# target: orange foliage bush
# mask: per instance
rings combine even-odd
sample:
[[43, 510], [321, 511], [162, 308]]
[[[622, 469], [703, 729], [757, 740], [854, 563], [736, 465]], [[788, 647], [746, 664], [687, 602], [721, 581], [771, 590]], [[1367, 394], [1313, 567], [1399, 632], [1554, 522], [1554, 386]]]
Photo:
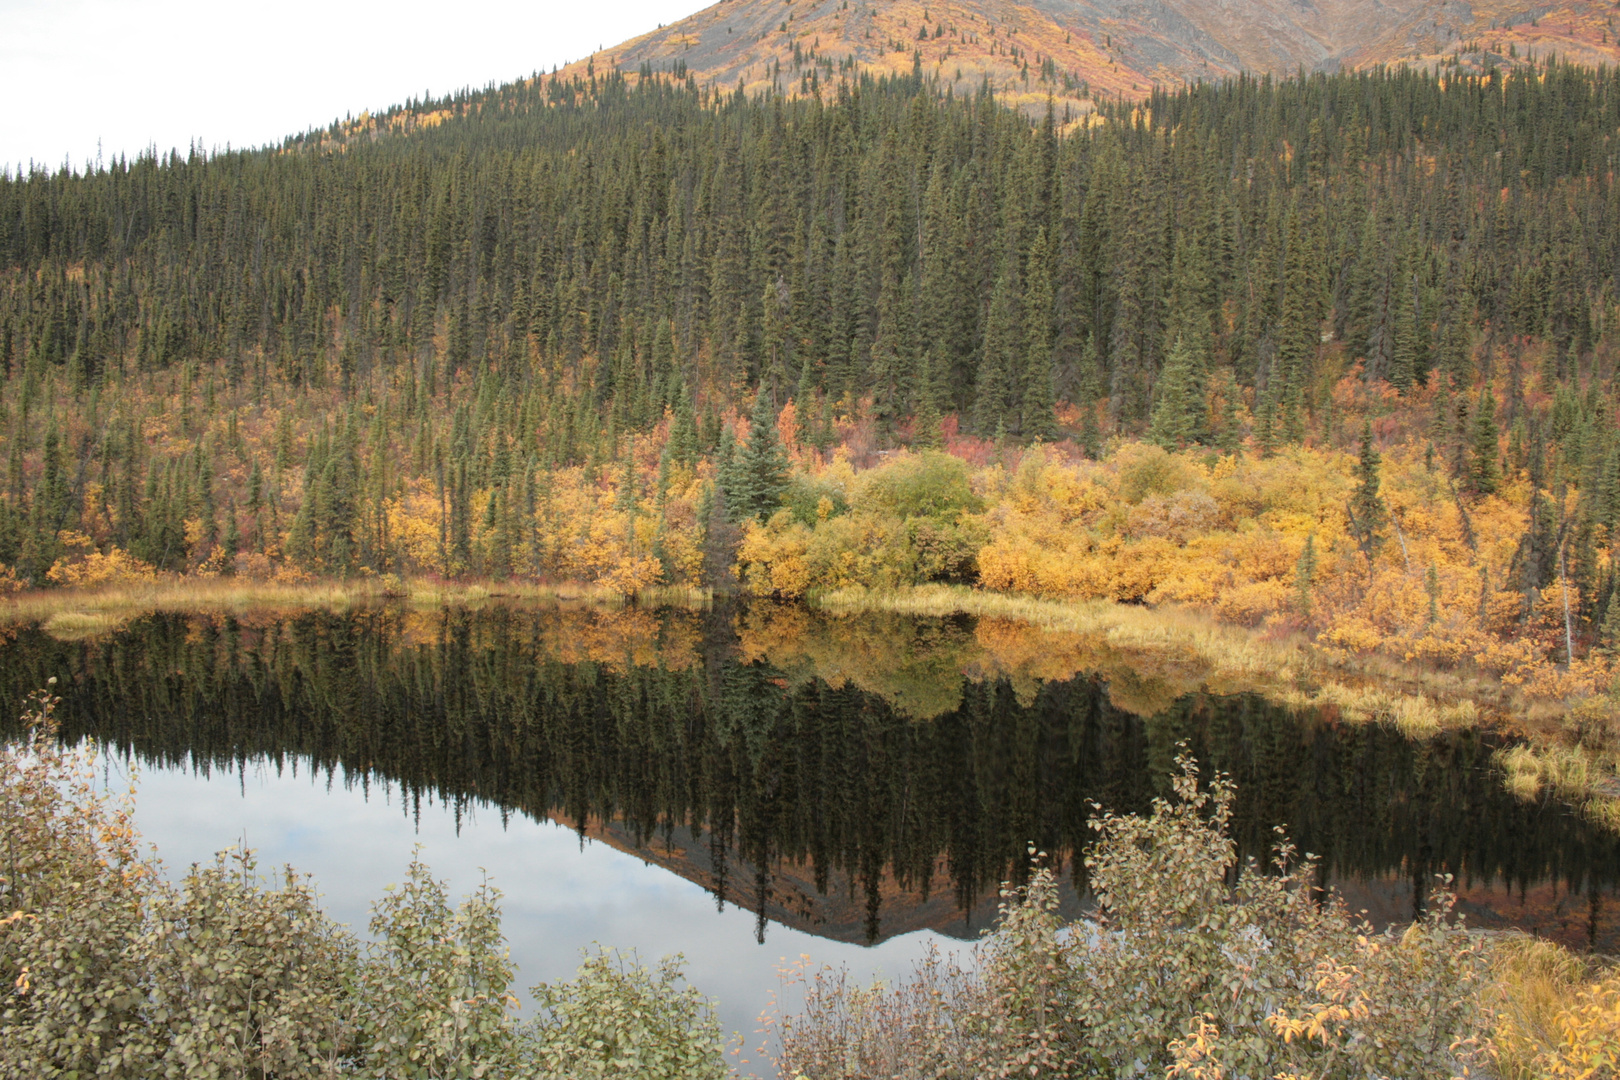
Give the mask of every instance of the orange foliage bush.
[[156, 569], [116, 547], [110, 547], [105, 554], [96, 550], [89, 538], [81, 533], [65, 531], [59, 537], [69, 553], [57, 559], [46, 574], [47, 579], [60, 586], [89, 588], [121, 585], [155, 579]]

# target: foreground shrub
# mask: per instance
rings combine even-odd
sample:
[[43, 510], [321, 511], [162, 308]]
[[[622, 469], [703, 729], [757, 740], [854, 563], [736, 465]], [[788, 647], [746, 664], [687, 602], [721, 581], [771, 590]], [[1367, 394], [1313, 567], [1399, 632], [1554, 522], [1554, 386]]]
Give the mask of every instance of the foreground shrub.
[[1576, 956], [1555, 944], [1517, 935], [1499, 944], [1494, 956], [1497, 977], [1488, 997], [1495, 1008], [1496, 1021], [1492, 1041], [1493, 1054], [1502, 1080], [1595, 1080], [1620, 1074], [1620, 969], [1593, 958]]
[[653, 971], [608, 951], [588, 955], [574, 981], [535, 988], [535, 998], [542, 1010], [529, 1035], [542, 1074], [590, 1080], [605, 1077], [624, 1076], [660, 1080], [722, 1080], [730, 1073], [723, 1059], [725, 1044], [708, 1002], [693, 988], [682, 984], [679, 962], [668, 957]]
[[25, 739], [0, 750], [0, 1077], [458, 1078], [715, 1077], [725, 1076], [722, 1039], [709, 1002], [681, 984], [679, 958], [665, 960], [655, 976], [603, 954], [587, 962], [576, 982], [535, 988], [544, 1015], [530, 1023], [516, 1019], [511, 966], [500, 929], [499, 892], [485, 883], [457, 908], [421, 862], [373, 908], [373, 943], [361, 943], [322, 914], [312, 884], [288, 870], [279, 882], [263, 881], [249, 853], [225, 854], [173, 885], [140, 853], [127, 799], [114, 799], [97, 787], [94, 746], [64, 749], [56, 742], [52, 717], [56, 699], [42, 693], [31, 699]]
[[902, 987], [860, 989], [827, 975], [807, 981], [805, 1011], [780, 1021], [783, 1073], [820, 1080], [861, 1077], [1160, 1076], [1269, 1080], [1276, 1078], [1448, 1077], [1470, 1075], [1486, 1021], [1479, 1000], [1486, 973], [1481, 944], [1455, 923], [1447, 895], [1406, 931], [1377, 934], [1336, 899], [1313, 892], [1315, 865], [1280, 840], [1272, 872], [1239, 863], [1227, 829], [1234, 792], [1222, 777], [1200, 791], [1193, 763], [1182, 758], [1172, 800], [1157, 800], [1149, 817], [1102, 814], [1092, 822], [1099, 839], [1086, 861], [1099, 914], [1066, 926], [1057, 915], [1057, 887], [1050, 869], [1036, 868], [1027, 887], [1004, 891], [1001, 922], [967, 971], [932, 956]]

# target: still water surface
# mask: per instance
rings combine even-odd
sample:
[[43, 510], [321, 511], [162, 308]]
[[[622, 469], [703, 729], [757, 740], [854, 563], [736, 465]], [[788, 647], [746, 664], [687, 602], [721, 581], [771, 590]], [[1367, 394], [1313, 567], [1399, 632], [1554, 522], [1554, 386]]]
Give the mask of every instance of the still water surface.
[[1093, 803], [1138, 812], [1163, 791], [1179, 744], [1238, 781], [1234, 833], [1244, 853], [1263, 857], [1277, 824], [1322, 861], [1322, 877], [1379, 921], [1410, 919], [1435, 873], [1454, 873], [1474, 925], [1527, 928], [1584, 948], [1620, 949], [1620, 839], [1591, 828], [1555, 800], [1524, 804], [1507, 795], [1490, 760], [1502, 738], [1468, 731], [1415, 742], [1390, 729], [1289, 712], [1253, 697], [1200, 691], [1195, 672], [1127, 666], [1088, 643], [992, 621], [841, 617], [759, 605], [699, 612], [507, 609], [140, 617], [112, 635], [63, 642], [32, 628], [10, 630], [0, 653], [0, 693], [13, 717], [28, 691], [57, 676], [66, 738], [94, 735], [106, 748], [109, 778], [137, 775], [137, 821], [173, 869], [245, 840], [267, 868], [287, 862], [314, 874], [332, 916], [363, 930], [369, 901], [402, 875], [414, 849], [460, 893], [486, 873], [504, 893], [505, 925], [523, 984], [569, 976], [590, 942], [637, 949], [645, 959], [684, 952], [691, 982], [720, 1000], [725, 1028], [751, 1035], [784, 957], [847, 965], [859, 977], [902, 975], [931, 942], [958, 949], [992, 917], [997, 882], [1020, 874], [1031, 841], [1064, 861], [1071, 908], [1084, 903], [1083, 850]]

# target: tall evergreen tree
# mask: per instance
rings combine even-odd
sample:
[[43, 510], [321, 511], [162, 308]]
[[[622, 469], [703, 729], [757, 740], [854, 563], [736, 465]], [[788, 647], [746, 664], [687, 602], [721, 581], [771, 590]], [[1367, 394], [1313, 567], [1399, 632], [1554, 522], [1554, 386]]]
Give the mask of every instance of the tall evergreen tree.
[[1364, 421], [1357, 465], [1355, 473], [1357, 482], [1348, 507], [1350, 530], [1364, 556], [1370, 561], [1374, 557], [1384, 541], [1383, 530], [1388, 521], [1388, 508], [1380, 493], [1381, 479], [1380, 474], [1381, 456], [1374, 447], [1370, 423]]
[[1023, 308], [1025, 330], [1020, 432], [1028, 439], [1051, 440], [1056, 433], [1052, 338], [1053, 300], [1049, 251], [1045, 233], [1040, 231], [1032, 245], [1026, 269]]
[[1013, 404], [1013, 386], [1017, 374], [1020, 339], [1017, 304], [1017, 288], [1013, 268], [1004, 264], [992, 294], [978, 373], [975, 381], [974, 430], [982, 436], [1007, 427]]
[[779, 507], [787, 484], [788, 464], [777, 426], [775, 412], [767, 395], [760, 393], [750, 417], [748, 439], [738, 449], [726, 494], [732, 520], [740, 521], [749, 519], [764, 520]]
[[1147, 439], [1168, 450], [1175, 450], [1201, 440], [1207, 428], [1207, 404], [1202, 391], [1201, 365], [1187, 341], [1178, 338], [1172, 346], [1165, 367], [1158, 380], [1157, 393]]
[[1499, 488], [1501, 475], [1499, 461], [1500, 450], [1498, 429], [1496, 421], [1496, 402], [1489, 386], [1482, 389], [1472, 417], [1469, 444], [1467, 486], [1469, 491], [1477, 495], [1494, 495]]

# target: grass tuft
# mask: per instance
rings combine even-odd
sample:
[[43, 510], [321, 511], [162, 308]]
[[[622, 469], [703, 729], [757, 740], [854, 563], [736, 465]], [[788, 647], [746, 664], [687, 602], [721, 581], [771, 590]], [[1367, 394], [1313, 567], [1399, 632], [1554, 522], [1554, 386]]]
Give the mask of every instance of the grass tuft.
[[1496, 1016], [1490, 1046], [1502, 1080], [1540, 1080], [1552, 1077], [1588, 1077], [1613, 1076], [1612, 1066], [1620, 1057], [1620, 970], [1601, 959], [1576, 955], [1554, 943], [1516, 934], [1503, 937], [1492, 947], [1493, 979], [1486, 1003]]
[[45, 632], [58, 640], [66, 641], [86, 639], [111, 632], [126, 622], [126, 618], [114, 613], [103, 611], [84, 612], [76, 611], [60, 611], [51, 615], [42, 625]]

